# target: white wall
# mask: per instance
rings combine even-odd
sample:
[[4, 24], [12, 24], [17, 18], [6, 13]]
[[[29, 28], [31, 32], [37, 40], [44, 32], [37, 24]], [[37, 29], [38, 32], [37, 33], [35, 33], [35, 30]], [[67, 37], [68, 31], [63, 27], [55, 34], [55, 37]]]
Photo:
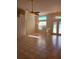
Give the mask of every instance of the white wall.
[[35, 17], [30, 15], [30, 13], [26, 11], [26, 14], [24, 15], [20, 15], [20, 17], [17, 17], [17, 34], [18, 38], [24, 37], [26, 34], [34, 34], [35, 30]]
[[35, 31], [35, 16], [31, 16], [29, 12], [27, 11], [26, 10], [25, 19], [25, 24], [26, 34], [33, 34]]
[[17, 36], [20, 37], [24, 36], [25, 34], [25, 16], [24, 15], [20, 15], [20, 17], [17, 17]]

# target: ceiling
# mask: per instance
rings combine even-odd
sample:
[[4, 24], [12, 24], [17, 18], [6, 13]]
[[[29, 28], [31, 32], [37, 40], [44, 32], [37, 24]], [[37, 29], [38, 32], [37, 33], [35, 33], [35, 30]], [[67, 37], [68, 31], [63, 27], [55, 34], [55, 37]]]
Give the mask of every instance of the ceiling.
[[[40, 15], [48, 14], [48, 13], [61, 12], [61, 0], [34, 0], [34, 11], [39, 11], [40, 13]], [[24, 10], [28, 10], [27, 9], [31, 11], [31, 4], [30, 0], [17, 0], [18, 5], [17, 6], [22, 9]]]

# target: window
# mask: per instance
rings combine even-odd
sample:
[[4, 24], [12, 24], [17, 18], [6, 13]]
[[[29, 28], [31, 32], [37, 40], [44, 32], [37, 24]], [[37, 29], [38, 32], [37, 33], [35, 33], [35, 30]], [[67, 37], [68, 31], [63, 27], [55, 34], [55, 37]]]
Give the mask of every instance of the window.
[[[57, 35], [57, 29], [58, 29], [59, 33], [58, 34], [61, 34], [61, 16], [56, 16], [54, 17], [53, 28], [53, 33], [56, 33]], [[58, 28], [57, 28], [57, 27], [58, 27]]]
[[45, 16], [40, 16], [39, 19], [39, 21], [43, 21], [47, 19], [47, 17]]
[[46, 21], [41, 21], [43, 22], [39, 22], [38, 27], [39, 25], [39, 30], [44, 30], [46, 27]]
[[57, 33], [57, 22], [53, 22], [53, 33]]
[[59, 24], [59, 33], [61, 33], [61, 21]]
[[41, 30], [47, 29], [46, 28], [46, 21], [47, 17], [45, 16], [40, 16], [39, 18], [38, 29]]
[[59, 19], [60, 21], [61, 17], [62, 16], [55, 16], [55, 19]]

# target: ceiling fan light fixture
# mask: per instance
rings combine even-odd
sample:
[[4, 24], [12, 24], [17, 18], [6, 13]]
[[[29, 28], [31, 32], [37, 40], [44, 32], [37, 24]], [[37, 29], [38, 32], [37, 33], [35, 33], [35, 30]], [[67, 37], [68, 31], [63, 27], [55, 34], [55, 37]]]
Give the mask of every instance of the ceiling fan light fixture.
[[30, 13], [31, 16], [36, 16], [36, 14], [34, 13]]

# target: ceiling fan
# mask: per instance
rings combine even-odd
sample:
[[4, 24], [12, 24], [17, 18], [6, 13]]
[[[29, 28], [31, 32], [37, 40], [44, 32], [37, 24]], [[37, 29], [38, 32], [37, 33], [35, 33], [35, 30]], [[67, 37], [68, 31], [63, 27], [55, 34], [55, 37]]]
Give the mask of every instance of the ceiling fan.
[[39, 15], [40, 12], [38, 11], [35, 12], [33, 6], [34, 8], [34, 3], [33, 5], [34, 0], [31, 0], [32, 11], [31, 9], [30, 13], [33, 15]]
[[17, 9], [17, 16], [20, 17], [20, 15], [25, 15], [25, 10], [18, 8]]

